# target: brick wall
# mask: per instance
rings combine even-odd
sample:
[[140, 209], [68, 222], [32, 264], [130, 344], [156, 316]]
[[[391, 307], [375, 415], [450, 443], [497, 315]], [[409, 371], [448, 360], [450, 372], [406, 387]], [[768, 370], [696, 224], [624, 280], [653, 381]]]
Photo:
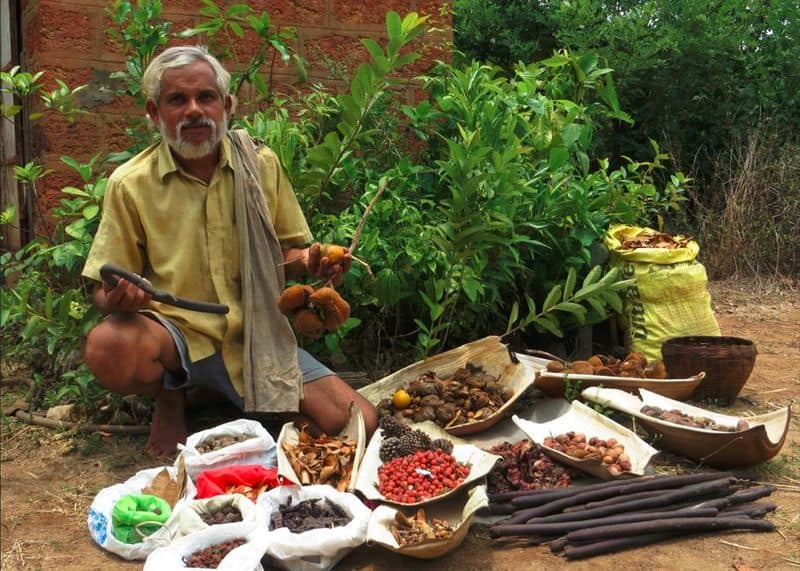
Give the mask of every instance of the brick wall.
[[[23, 2], [21, 32], [24, 68], [30, 71], [45, 71], [44, 81], [49, 90], [56, 87], [55, 79], [60, 78], [72, 88], [82, 84], [89, 86], [79, 101], [91, 113], [79, 116], [73, 124], [61, 118], [34, 123], [26, 137], [26, 146], [30, 156], [55, 172], [40, 181], [38, 191], [40, 212], [48, 212], [61, 197], [60, 190], [64, 185], [79, 185], [81, 180], [60, 162], [60, 156], [68, 155], [80, 161], [88, 161], [93, 155], [125, 148], [126, 140], [121, 130], [131, 117], [144, 117], [144, 111], [131, 100], [117, 99], [99, 89], [108, 82], [109, 74], [123, 67], [123, 56], [104, 32], [111, 24], [104, 10], [111, 2], [95, 0], [32, 0]], [[440, 14], [448, 0], [248, 0], [247, 4], [256, 12], [268, 11], [273, 28], [290, 26], [297, 27], [298, 38], [293, 47], [308, 63], [309, 82], [331, 82], [332, 62], [345, 69], [352, 69], [366, 57], [360, 39], [367, 37], [383, 40], [385, 36], [385, 13], [391, 9], [402, 15], [413, 11], [430, 16], [429, 24], [443, 30], [450, 30], [449, 16]], [[449, 59], [449, 31], [428, 33], [416, 48], [424, 56], [407, 70], [408, 77], [413, 77], [437, 59]], [[197, 11], [203, 5], [199, 0], [165, 0], [163, 17], [173, 23], [172, 31], [176, 32], [204, 21]], [[290, 68], [280, 68], [273, 74], [277, 89], [296, 83], [295, 75]], [[255, 44], [245, 39], [237, 45], [242, 61], [247, 55], [247, 47]], [[216, 0], [220, 7], [243, 2]], [[172, 40], [172, 45], [200, 40]]]

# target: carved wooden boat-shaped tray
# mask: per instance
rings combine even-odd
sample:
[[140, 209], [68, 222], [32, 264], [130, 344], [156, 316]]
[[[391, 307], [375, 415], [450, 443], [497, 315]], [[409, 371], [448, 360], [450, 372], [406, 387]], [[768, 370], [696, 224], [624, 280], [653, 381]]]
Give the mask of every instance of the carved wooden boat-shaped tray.
[[[639, 390], [641, 398], [619, 390], [591, 387], [582, 392], [584, 398], [632, 415], [649, 430], [660, 434], [659, 447], [709, 466], [722, 469], [751, 466], [770, 459], [778, 453], [784, 444], [792, 416], [790, 406], [763, 415], [740, 417], [716, 413], [656, 394], [646, 390]], [[676, 409], [690, 416], [709, 418], [718, 424], [736, 427], [738, 420], [745, 420], [750, 427], [744, 431], [730, 432], [685, 426], [653, 417], [640, 411], [645, 404], [667, 410]]]

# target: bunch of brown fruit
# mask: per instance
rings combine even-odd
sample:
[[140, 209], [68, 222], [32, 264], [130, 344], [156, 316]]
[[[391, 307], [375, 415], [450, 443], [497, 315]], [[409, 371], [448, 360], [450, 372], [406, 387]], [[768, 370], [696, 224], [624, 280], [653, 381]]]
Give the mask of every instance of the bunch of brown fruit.
[[332, 331], [339, 327], [349, 316], [350, 306], [333, 288], [327, 286], [316, 289], [309, 285], [301, 284], [295, 284], [285, 289], [278, 301], [280, 311], [289, 318], [295, 331], [299, 334], [311, 339], [318, 339], [327, 331]]
[[666, 379], [666, 369], [663, 361], [657, 360], [649, 363], [644, 354], [637, 352], [632, 352], [621, 361], [612, 356], [597, 354], [586, 360], [579, 360], [570, 362], [550, 361], [547, 366], [547, 372], [609, 376], [660, 379]]

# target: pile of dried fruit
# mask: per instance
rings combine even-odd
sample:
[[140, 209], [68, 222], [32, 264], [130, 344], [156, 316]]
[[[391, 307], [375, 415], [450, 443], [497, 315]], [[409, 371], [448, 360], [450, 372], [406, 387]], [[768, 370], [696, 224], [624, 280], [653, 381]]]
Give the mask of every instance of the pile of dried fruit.
[[[271, 529], [286, 527], [293, 533], [300, 533], [314, 529], [338, 527], [347, 525], [352, 519], [341, 507], [327, 499], [322, 500], [320, 498], [305, 500], [293, 505], [291, 496], [286, 503], [273, 512], [271, 519]], [[322, 501], [322, 506], [318, 503]]]
[[498, 378], [488, 374], [478, 365], [469, 363], [464, 367], [460, 368], [448, 377], [439, 377], [433, 371], [425, 373], [378, 404], [379, 412], [398, 415], [413, 422], [434, 421], [440, 426], [447, 428], [483, 420], [495, 413], [501, 406], [513, 396], [513, 389], [501, 383]]
[[704, 417], [694, 417], [675, 409], [667, 411], [657, 407], [645, 405], [641, 408], [641, 412], [647, 415], [669, 422], [685, 426], [725, 432], [737, 432], [749, 430], [749, 424], [743, 419], [738, 420], [736, 426], [725, 425], [716, 423], [714, 420]]
[[450, 539], [453, 535], [454, 529], [448, 521], [438, 518], [433, 518], [428, 522], [423, 508], [419, 508], [414, 517], [408, 517], [400, 511], [396, 512], [394, 520], [390, 527], [390, 531], [400, 547]]
[[236, 435], [213, 435], [209, 436], [199, 443], [196, 446], [197, 451], [203, 454], [221, 449], [228, 446], [254, 438], [254, 435], [244, 434], [240, 434]]
[[515, 443], [504, 442], [487, 449], [489, 453], [501, 456], [502, 460], [497, 463], [487, 477], [488, 492], [492, 494], [518, 490], [529, 490], [543, 488], [565, 487], [569, 485], [572, 477], [576, 474], [574, 470], [560, 465], [546, 455], [539, 445], [527, 439], [523, 439]]
[[630, 456], [624, 452], [624, 445], [617, 442], [616, 438], [601, 439], [593, 436], [587, 440], [584, 434], [572, 431], [553, 437], [548, 437], [543, 440], [543, 445], [577, 459], [598, 459], [613, 477], [631, 469]]
[[685, 248], [692, 241], [692, 237], [676, 237], [663, 232], [654, 231], [650, 232], [645, 232], [635, 236], [624, 238], [621, 245], [623, 249], [652, 248], [661, 248], [672, 249]]
[[282, 446], [293, 469], [302, 484], [330, 484], [340, 491], [345, 491], [349, 485], [352, 474], [357, 445], [355, 441], [344, 438], [329, 437], [324, 434], [317, 438], [312, 437], [303, 426], [298, 437], [298, 443], [294, 445], [284, 442]]
[[199, 513], [199, 515], [203, 522], [210, 525], [239, 522], [243, 520], [241, 512], [235, 506], [228, 504], [211, 511], [206, 511]]
[[547, 366], [548, 372], [608, 376], [631, 377], [657, 379], [666, 379], [666, 369], [663, 361], [657, 360], [649, 363], [644, 354], [637, 352], [632, 352], [622, 360], [618, 360], [613, 356], [597, 354], [588, 359], [569, 362], [550, 361]]
[[246, 539], [238, 539], [206, 547], [195, 552], [188, 557], [183, 558], [184, 565], [188, 568], [203, 568], [216, 569], [224, 558], [234, 549], [246, 543]]
[[322, 287], [315, 290], [311, 285], [295, 284], [285, 289], [278, 301], [279, 308], [282, 313], [291, 319], [292, 325], [296, 332], [311, 339], [319, 339], [325, 331], [333, 331], [349, 318], [350, 306], [332, 287]]
[[469, 467], [456, 461], [455, 457], [438, 449], [417, 452], [411, 455], [399, 457], [381, 465], [378, 471], [378, 489], [383, 496], [390, 500], [403, 503], [414, 503], [441, 495], [455, 488], [465, 480], [470, 471]]

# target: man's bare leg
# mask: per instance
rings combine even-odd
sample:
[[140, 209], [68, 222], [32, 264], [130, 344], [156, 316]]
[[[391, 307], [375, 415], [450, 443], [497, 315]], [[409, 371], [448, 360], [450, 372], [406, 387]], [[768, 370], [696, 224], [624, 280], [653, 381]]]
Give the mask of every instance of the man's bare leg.
[[317, 430], [329, 435], [334, 435], [341, 431], [348, 421], [350, 403], [354, 401], [360, 409], [364, 418], [367, 438], [371, 436], [377, 427], [377, 413], [374, 406], [339, 377], [334, 375], [329, 375], [308, 383], [303, 384], [303, 399], [300, 404], [300, 417], [294, 422], [301, 423], [305, 420], [309, 421], [311, 431]]
[[136, 394], [154, 397], [154, 407], [150, 433], [146, 446], [147, 453], [157, 457], [174, 455], [178, 442], [185, 442], [187, 434], [184, 409], [185, 401], [184, 391], [163, 389], [163, 378], [165, 370], [177, 371], [180, 367], [179, 358], [172, 337], [160, 323], [138, 314], [119, 314], [111, 316], [96, 326], [90, 333], [86, 341], [85, 358], [87, 365], [100, 383], [109, 390], [121, 394]]

